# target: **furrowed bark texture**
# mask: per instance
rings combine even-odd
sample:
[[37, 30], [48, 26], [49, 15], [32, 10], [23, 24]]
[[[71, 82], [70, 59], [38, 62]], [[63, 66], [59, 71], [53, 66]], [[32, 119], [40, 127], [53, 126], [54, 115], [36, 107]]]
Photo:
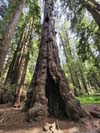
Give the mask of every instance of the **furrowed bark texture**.
[[48, 112], [50, 116], [51, 115], [55, 116], [64, 115], [72, 119], [77, 119], [77, 120], [85, 115], [85, 113], [82, 109], [80, 104], [78, 100], [75, 99], [75, 98], [70, 91], [64, 72], [61, 67], [60, 64], [60, 62], [58, 52], [56, 41], [56, 35], [54, 27], [54, 21], [52, 12], [53, 10], [53, 1], [51, 0], [45, 0], [44, 19], [43, 27], [41, 35], [41, 41], [39, 55], [38, 57], [34, 75], [30, 85], [29, 89], [27, 93], [27, 98], [25, 106], [23, 110], [26, 111], [28, 111], [28, 117], [31, 119], [38, 120], [43, 119], [48, 116]]
[[9, 44], [13, 35], [17, 24], [22, 12], [24, 5], [24, 0], [20, 0], [17, 8], [11, 20], [7, 26], [4, 32], [3, 38], [0, 40], [0, 75], [1, 77], [1, 73], [3, 66], [6, 56], [9, 46]]

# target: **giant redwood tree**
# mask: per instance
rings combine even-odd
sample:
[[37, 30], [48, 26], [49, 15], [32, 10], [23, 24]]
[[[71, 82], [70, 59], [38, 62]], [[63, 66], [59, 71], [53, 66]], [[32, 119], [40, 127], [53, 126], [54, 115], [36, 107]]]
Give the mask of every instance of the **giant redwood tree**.
[[30, 86], [27, 93], [27, 99], [24, 107], [24, 111], [28, 111], [28, 116], [36, 120], [44, 119], [44, 118], [48, 116], [48, 114], [51, 115], [55, 116], [64, 115], [69, 118], [72, 119], [79, 119], [85, 115], [86, 115], [85, 111], [82, 108], [79, 101], [73, 96], [68, 85], [68, 83], [63, 70], [62, 69], [60, 65], [60, 62], [58, 52], [56, 40], [56, 34], [54, 24], [53, 12], [54, 2], [53, 0], [44, 0], [45, 4], [44, 13], [44, 20], [42, 28], [41, 39], [40, 48], [36, 66], [32, 81], [31, 82]]

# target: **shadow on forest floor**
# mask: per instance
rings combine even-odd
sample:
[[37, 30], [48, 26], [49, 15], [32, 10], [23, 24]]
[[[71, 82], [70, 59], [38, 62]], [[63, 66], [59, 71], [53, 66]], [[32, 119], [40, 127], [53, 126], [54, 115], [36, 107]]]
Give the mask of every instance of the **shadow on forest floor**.
[[[86, 118], [82, 119], [78, 122], [74, 122], [66, 120], [59, 120], [55, 118], [49, 118], [41, 122], [27, 123], [25, 120], [25, 113], [23, 113], [19, 110], [21, 109], [17, 109], [7, 106], [9, 105], [0, 105], [0, 133], [41, 133], [43, 132], [42, 129], [45, 123], [47, 122], [51, 123], [57, 120], [58, 120], [60, 129], [64, 132], [62, 133], [76, 133], [80, 131], [92, 131], [92, 133], [93, 133], [93, 130], [95, 130], [99, 129], [100, 123], [100, 119], [96, 119], [90, 118], [92, 119]], [[86, 105], [86, 108], [92, 109], [91, 108], [97, 105]], [[100, 105], [98, 105], [99, 106], [100, 108]]]

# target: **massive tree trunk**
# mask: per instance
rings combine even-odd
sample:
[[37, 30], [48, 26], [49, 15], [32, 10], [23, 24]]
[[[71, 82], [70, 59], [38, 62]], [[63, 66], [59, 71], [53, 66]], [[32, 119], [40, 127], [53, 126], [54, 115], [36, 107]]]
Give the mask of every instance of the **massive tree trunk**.
[[19, 18], [21, 15], [23, 8], [24, 4], [24, 0], [20, 0], [17, 8], [16, 9], [16, 10], [13, 16], [12, 17], [11, 21], [9, 22], [4, 32], [3, 38], [0, 40], [0, 76], [1, 74], [1, 73], [3, 66], [6, 56], [9, 46], [9, 44], [14, 33], [16, 26], [18, 22]]
[[57, 46], [56, 41], [56, 35], [54, 27], [54, 21], [52, 12], [53, 10], [53, 0], [45, 0], [44, 18], [43, 27], [41, 35], [41, 41], [39, 55], [38, 57], [34, 75], [27, 93], [27, 98], [25, 106], [24, 111], [28, 111], [28, 117], [32, 118], [30, 119], [38, 120], [43, 119], [48, 116], [48, 112], [50, 116], [51, 115], [55, 116], [64, 115], [69, 118], [77, 120], [84, 116], [85, 115], [85, 111], [83, 111], [80, 104], [78, 100], [75, 99], [75, 98], [70, 91], [64, 72], [61, 67], [60, 65], [60, 61], [59, 59]]

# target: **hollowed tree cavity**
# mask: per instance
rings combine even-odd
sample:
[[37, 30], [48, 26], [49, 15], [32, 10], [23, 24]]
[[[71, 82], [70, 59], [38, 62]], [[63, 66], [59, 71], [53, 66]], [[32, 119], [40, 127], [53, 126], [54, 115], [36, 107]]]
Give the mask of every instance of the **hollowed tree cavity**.
[[64, 109], [65, 111], [64, 107], [65, 107], [64, 101], [63, 101], [59, 91], [58, 84], [59, 83], [55, 83], [52, 77], [49, 72], [49, 70], [47, 70], [47, 73], [46, 86], [45, 90], [47, 99], [48, 99], [48, 111], [50, 116], [54, 116], [58, 117], [66, 115], [65, 114]]

